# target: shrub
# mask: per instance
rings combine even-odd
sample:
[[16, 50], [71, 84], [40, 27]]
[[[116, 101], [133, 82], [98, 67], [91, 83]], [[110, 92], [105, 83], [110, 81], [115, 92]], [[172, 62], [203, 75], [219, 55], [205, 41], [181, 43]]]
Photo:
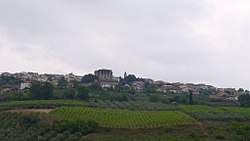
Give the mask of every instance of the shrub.
[[164, 127], [163, 130], [164, 133], [169, 133], [169, 132], [173, 131], [173, 127], [170, 125], [168, 125]]
[[80, 132], [81, 134], [86, 135], [89, 133], [92, 133], [96, 131], [98, 127], [98, 123], [94, 121], [87, 121], [89, 122], [81, 121], [64, 121], [63, 123], [59, 125], [59, 129], [60, 131], [65, 133], [65, 131], [70, 131], [72, 133]]
[[33, 115], [23, 115], [21, 118], [20, 122], [20, 126], [24, 128], [28, 128], [33, 125], [37, 124], [40, 120], [37, 116], [32, 114]]
[[228, 130], [230, 131], [237, 132], [235, 133], [239, 135], [246, 134], [250, 131], [250, 126], [247, 124], [243, 124], [237, 121], [230, 121], [232, 122], [228, 123]]
[[223, 140], [225, 139], [225, 136], [223, 135], [218, 135], [217, 134], [216, 139]]

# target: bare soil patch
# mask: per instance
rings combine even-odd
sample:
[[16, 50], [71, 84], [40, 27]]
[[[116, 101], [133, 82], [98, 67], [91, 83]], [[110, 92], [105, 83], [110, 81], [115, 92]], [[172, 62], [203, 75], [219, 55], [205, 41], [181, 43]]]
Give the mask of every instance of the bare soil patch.
[[11, 112], [19, 112], [26, 113], [37, 112], [44, 113], [48, 113], [54, 109], [16, 109], [14, 110], [8, 110]]

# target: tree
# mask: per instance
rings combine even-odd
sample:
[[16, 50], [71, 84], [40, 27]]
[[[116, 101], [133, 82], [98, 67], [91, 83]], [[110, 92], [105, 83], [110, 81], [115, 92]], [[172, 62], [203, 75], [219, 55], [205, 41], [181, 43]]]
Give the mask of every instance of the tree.
[[95, 132], [98, 128], [99, 125], [98, 124], [96, 121], [90, 121], [84, 122], [86, 121], [82, 121], [76, 120], [78, 121], [64, 121], [61, 123], [60, 123], [58, 127], [59, 127], [60, 132], [65, 132], [70, 131], [72, 133], [77, 133], [77, 132], [82, 134], [83, 135], [87, 135], [87, 134]]
[[77, 90], [77, 98], [81, 100], [88, 100], [89, 99], [89, 95], [88, 95], [89, 93], [89, 89], [86, 87], [79, 87]]
[[79, 81], [75, 80], [72, 81], [73, 85], [74, 88], [78, 88], [80, 83]]
[[66, 99], [74, 99], [76, 96], [77, 91], [75, 89], [71, 88], [69, 89], [64, 90], [63, 94], [63, 98]]
[[48, 82], [46, 82], [42, 84], [41, 89], [41, 95], [43, 99], [48, 99], [52, 98], [53, 94], [53, 92], [54, 88], [52, 84]]
[[35, 81], [33, 82], [32, 82], [30, 90], [31, 95], [33, 99], [39, 99], [40, 95], [41, 84], [42, 86], [41, 82]]
[[191, 90], [189, 90], [189, 104], [193, 104], [193, 91]]
[[131, 84], [135, 81], [137, 80], [136, 76], [132, 74], [130, 74], [125, 78], [123, 79], [123, 83], [126, 84]]
[[14, 92], [10, 92], [4, 96], [4, 99], [9, 100], [27, 100], [31, 98], [29, 94], [29, 93], [21, 91], [18, 91]]
[[62, 77], [58, 82], [58, 87], [61, 88], [66, 88], [67, 86], [67, 80], [66, 82], [65, 77]]
[[95, 75], [91, 74], [86, 74], [88, 75], [84, 75], [82, 79], [82, 82], [85, 83], [92, 83], [96, 81], [98, 79]]
[[26, 129], [33, 125], [37, 124], [40, 120], [36, 115], [31, 115], [33, 114], [29, 115], [25, 115], [25, 114], [21, 116], [20, 122], [20, 126]]
[[250, 95], [248, 94], [241, 94], [238, 98], [238, 100], [240, 103], [242, 107], [249, 107], [250, 105]]
[[175, 95], [174, 97], [170, 99], [170, 102], [173, 103], [174, 102], [183, 104], [187, 104], [187, 98], [184, 96], [179, 95]]
[[3, 73], [0, 77], [0, 87], [18, 87], [22, 81], [18, 79], [13, 76], [4, 76]]
[[37, 99], [44, 99], [46, 100], [51, 98], [52, 97], [54, 88], [52, 84], [48, 82], [42, 82], [34, 81], [31, 86], [30, 91], [32, 98]]
[[244, 92], [244, 89], [243, 88], [239, 88], [238, 91], [239, 92]]
[[99, 85], [101, 84], [95, 83], [94, 83], [89, 86], [88, 87], [91, 92], [99, 92], [103, 90], [101, 86]]
[[144, 91], [146, 92], [153, 93], [157, 90], [157, 85], [147, 82], [145, 82], [145, 83], [144, 89], [145, 87]]
[[149, 100], [151, 102], [159, 102], [161, 98], [159, 95], [150, 95]]

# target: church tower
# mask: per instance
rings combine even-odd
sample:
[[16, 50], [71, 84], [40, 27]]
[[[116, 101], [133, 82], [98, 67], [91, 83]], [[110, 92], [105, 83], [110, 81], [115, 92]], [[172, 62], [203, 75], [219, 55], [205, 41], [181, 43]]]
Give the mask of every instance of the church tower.
[[125, 79], [127, 76], [127, 74], [125, 70], [124, 77]]

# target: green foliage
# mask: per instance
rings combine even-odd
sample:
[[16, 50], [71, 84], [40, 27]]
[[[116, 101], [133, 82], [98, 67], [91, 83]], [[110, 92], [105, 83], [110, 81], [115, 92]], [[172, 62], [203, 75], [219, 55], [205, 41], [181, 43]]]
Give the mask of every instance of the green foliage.
[[145, 82], [144, 88], [144, 92], [149, 93], [154, 93], [157, 89], [158, 88], [156, 84], [148, 83], [150, 82]]
[[240, 114], [245, 114], [249, 116], [250, 116], [250, 108], [235, 107], [220, 107], [220, 109], [221, 109], [232, 112]]
[[67, 89], [65, 89], [63, 93], [63, 98], [66, 99], [74, 99], [76, 97], [77, 91], [75, 89], [71, 88]]
[[80, 133], [84, 135], [87, 135], [88, 133], [92, 133], [96, 131], [98, 127], [98, 123], [94, 121], [89, 121], [85, 122], [85, 121], [78, 120], [76, 121], [65, 121], [61, 123], [58, 127], [60, 131], [61, 132], [70, 131], [72, 133], [77, 133], [78, 131], [78, 135]]
[[29, 115], [28, 114], [21, 116], [20, 123], [20, 125], [21, 127], [26, 129], [31, 126], [38, 123], [40, 120], [36, 115], [31, 115], [33, 114]]
[[[136, 134], [130, 133], [132, 134], [121, 134], [109, 136], [104, 137], [103, 141], [193, 141], [195, 140], [191, 137], [185, 135], [179, 134], [178, 135], [174, 134], [166, 134], [150, 133], [151, 132], [144, 133], [142, 130], [142, 133]], [[186, 131], [189, 132], [191, 131]]]
[[[67, 140], [71, 140], [73, 139], [77, 141], [81, 140], [83, 134], [79, 132], [77, 132], [74, 134], [69, 131], [66, 131], [62, 133], [60, 133], [57, 127], [61, 124], [61, 121], [60, 121], [49, 115], [40, 113], [23, 113], [5, 112], [1, 112], [0, 115], [0, 140], [7, 141], [17, 140], [20, 141], [31, 141], [35, 140], [36, 141], [44, 141], [51, 140], [49, 141], [56, 140], [54, 141]], [[86, 122], [86, 123], [84, 127], [84, 131], [88, 131], [84, 134], [92, 132], [98, 127], [92, 122]]]
[[96, 83], [92, 83], [92, 84], [88, 86], [88, 87], [91, 93], [92, 92], [98, 92], [103, 91], [102, 86], [101, 88], [100, 84]]
[[238, 91], [239, 92], [244, 92], [244, 89], [243, 88], [239, 88]]
[[122, 102], [127, 101], [129, 100], [128, 95], [129, 94], [119, 93], [107, 93], [103, 92], [105, 93], [101, 93], [98, 98], [98, 99], [105, 100], [114, 101], [118, 101]]
[[221, 112], [213, 112], [209, 111], [211, 112], [196, 112], [190, 113], [191, 115], [197, 119], [202, 120], [206, 120], [221, 121], [238, 120], [249, 120], [250, 118], [248, 115], [236, 113], [234, 112], [225, 111]]
[[179, 107], [186, 112], [190, 113], [195, 112], [221, 112], [224, 111], [218, 108], [219, 107], [214, 107], [203, 105], [180, 105]]
[[97, 81], [98, 78], [94, 75], [92, 74], [88, 74], [83, 76], [81, 81], [84, 83], [92, 83], [96, 81]]
[[218, 135], [217, 134], [216, 139], [223, 140], [225, 139], [225, 136], [223, 135]]
[[72, 82], [73, 84], [73, 88], [78, 88], [80, 84], [80, 82], [76, 80], [73, 80]]
[[79, 100], [27, 100], [25, 101], [16, 101], [4, 102], [0, 102], [0, 107], [7, 108], [54, 108], [62, 106], [87, 106], [87, 103]]
[[152, 95], [149, 97], [149, 101], [152, 102], [159, 102], [161, 100], [161, 96], [159, 95]]
[[250, 107], [250, 94], [243, 94], [239, 96], [238, 99], [242, 107]]
[[48, 100], [46, 99], [51, 99], [52, 97], [53, 92], [54, 88], [52, 84], [47, 82], [41, 82], [36, 81], [32, 82], [32, 84], [30, 90], [31, 95], [33, 99], [41, 99], [39, 100], [43, 99]]
[[14, 91], [16, 92], [10, 92], [4, 96], [4, 99], [7, 100], [27, 100], [31, 99], [30, 93], [28, 92], [18, 91]]
[[67, 87], [67, 80], [66, 82], [65, 77], [62, 77], [58, 82], [57, 88], [58, 87], [62, 89]]
[[156, 111], [165, 110], [178, 110], [178, 107], [174, 105], [172, 105], [161, 103], [152, 102], [134, 101], [122, 101], [124, 102], [117, 101], [103, 100], [100, 100], [96, 101], [90, 101], [88, 105], [88, 106], [93, 107], [101, 108], [118, 109], [136, 110], [152, 110]]
[[187, 104], [187, 98], [184, 96], [176, 95], [172, 98], [170, 98], [170, 102], [173, 103], [174, 102], [182, 104]]
[[167, 125], [163, 128], [163, 132], [165, 133], [169, 133], [174, 130], [173, 129], [172, 125]]
[[237, 121], [233, 121], [229, 122], [227, 126], [229, 131], [232, 131], [239, 135], [249, 134], [250, 132], [250, 125], [248, 124], [244, 124]]
[[202, 105], [181, 105], [180, 108], [186, 112], [191, 114], [194, 117], [201, 120], [217, 120], [221, 121], [234, 120], [249, 120], [250, 118], [250, 107], [248, 110], [248, 108], [230, 107], [214, 107]]
[[117, 93], [130, 93], [134, 94], [133, 90], [132, 92], [130, 88], [131, 87], [126, 86], [119, 84], [121, 85], [116, 85], [113, 91]]
[[13, 87], [11, 88], [15, 87], [19, 87], [19, 86], [22, 81], [12, 76], [7, 76], [1, 75], [0, 78], [0, 87], [4, 88], [5, 87]]
[[121, 82], [124, 84], [131, 84], [135, 81], [137, 80], [136, 76], [132, 74], [129, 74], [128, 76], [124, 78]]
[[191, 91], [189, 91], [189, 104], [193, 104], [194, 103], [193, 100], [193, 92]]
[[89, 89], [86, 87], [79, 87], [77, 90], [77, 98], [81, 100], [88, 100], [89, 99], [89, 95], [88, 95], [89, 93]]

